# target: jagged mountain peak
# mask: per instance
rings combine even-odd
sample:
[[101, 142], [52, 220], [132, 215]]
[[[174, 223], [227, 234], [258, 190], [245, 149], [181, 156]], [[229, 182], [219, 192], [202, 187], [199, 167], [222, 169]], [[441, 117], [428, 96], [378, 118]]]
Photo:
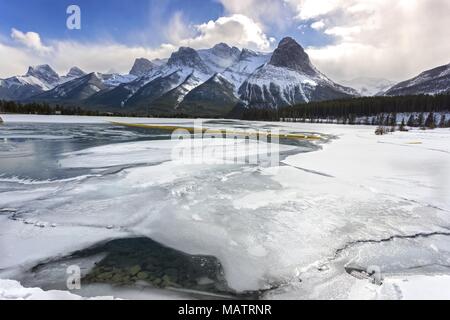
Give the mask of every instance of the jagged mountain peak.
[[179, 50], [173, 53], [172, 54], [168, 61], [168, 65], [172, 67], [186, 67], [194, 69], [204, 73], [210, 73], [209, 69], [203, 61], [197, 51], [192, 48], [188, 47], [180, 47]]
[[66, 77], [71, 78], [76, 78], [81, 77], [86, 75], [87, 73], [83, 71], [83, 70], [75, 66], [71, 68], [67, 74]]
[[254, 57], [258, 55], [258, 53], [252, 50], [244, 48], [245, 49], [242, 49], [239, 59], [240, 60], [244, 60], [249, 58]]
[[28, 70], [27, 75], [31, 75], [34, 73], [43, 73], [41, 72], [53, 73], [58, 74], [47, 64], [43, 64], [41, 65], [33, 66], [29, 66]]
[[173, 65], [178, 63], [187, 64], [191, 64], [192, 62], [196, 62], [197, 60], [201, 61], [201, 59], [197, 52], [197, 51], [192, 48], [188, 47], [181, 47], [178, 49], [179, 50], [172, 53], [170, 59], [169, 57], [168, 63], [169, 65]]
[[274, 66], [279, 67], [286, 68], [297, 71], [301, 73], [313, 76], [317, 74], [317, 71], [312, 65], [308, 55], [304, 50], [303, 47], [292, 38], [290, 37], [286, 37], [281, 40], [277, 48], [274, 52], [269, 63]]
[[235, 47], [230, 47], [228, 44], [224, 43], [220, 43], [215, 45], [212, 49], [213, 54], [220, 57], [224, 58], [229, 57], [237, 57], [240, 55], [241, 51], [239, 48]]
[[280, 42], [279, 43], [278, 47], [282, 47], [294, 45], [292, 46], [298, 46], [303, 49], [301, 45], [294, 39], [291, 37], [287, 36], [287, 37], [282, 38]]
[[26, 74], [26, 76], [32, 76], [48, 84], [52, 84], [58, 82], [60, 78], [58, 74], [47, 64], [43, 64], [43, 65], [34, 66], [30, 66]]
[[97, 72], [92, 72], [88, 74], [85, 77], [85, 79], [91, 79], [100, 80], [104, 77], [103, 76], [101, 73]]
[[137, 58], [134, 63], [132, 68], [129, 73], [129, 74], [134, 75], [139, 77], [144, 75], [154, 69], [154, 68], [158, 66], [146, 58]]
[[223, 75], [219, 73], [215, 73], [209, 80], [209, 81], [222, 82], [227, 82], [229, 83], [228, 79], [226, 79]]
[[213, 49], [222, 50], [231, 50], [231, 47], [227, 44], [222, 42], [220, 43], [219, 43], [213, 46]]

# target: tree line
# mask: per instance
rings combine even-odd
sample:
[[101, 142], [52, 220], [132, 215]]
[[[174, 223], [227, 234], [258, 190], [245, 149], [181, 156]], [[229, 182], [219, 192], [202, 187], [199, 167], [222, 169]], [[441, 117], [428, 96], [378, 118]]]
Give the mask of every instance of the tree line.
[[[124, 117], [143, 117], [162, 118], [167, 117], [167, 115], [149, 114], [144, 114], [141, 112], [109, 112], [94, 110], [84, 109], [78, 106], [65, 106], [57, 104], [53, 105], [44, 102], [36, 103], [38, 102], [23, 103], [12, 101], [8, 101], [0, 100], [0, 113], [30, 114], [47, 115], [69, 115], [92, 116], [101, 116]], [[173, 118], [192, 118], [187, 114], [181, 113], [177, 113], [169, 116]]]
[[[450, 118], [442, 114], [450, 111], [450, 94], [444, 94], [435, 96], [425, 95], [389, 97], [366, 97], [306, 103], [275, 109], [244, 109], [239, 119], [246, 120], [271, 121], [300, 122], [323, 123], [356, 124], [383, 126], [394, 126], [398, 125], [412, 127], [450, 127]], [[89, 110], [74, 106], [52, 105], [45, 103], [24, 103], [0, 100], [0, 112], [9, 113], [54, 115], [55, 114], [66, 115], [136, 117], [143, 115], [135, 113], [102, 112], [94, 110]], [[185, 118], [189, 115], [181, 114], [175, 114], [170, 117]]]
[[[358, 124], [392, 126], [397, 125], [400, 120], [405, 126], [418, 127], [450, 127], [450, 120], [440, 114], [450, 111], [450, 95], [446, 94], [433, 96], [427, 95], [384, 97], [366, 97], [306, 103], [286, 107], [278, 109], [248, 109], [243, 111], [242, 120], [281, 121], [322, 123]], [[408, 118], [398, 116], [398, 114], [409, 114]]]
[[108, 112], [101, 112], [97, 110], [89, 110], [76, 106], [51, 105], [45, 102], [41, 103], [34, 102], [28, 103], [23, 103], [12, 101], [6, 101], [0, 100], [0, 113], [34, 114], [45, 115], [69, 115], [92, 116], [118, 116], [116, 117], [126, 116], [131, 117], [140, 115], [136, 114], [129, 113]]

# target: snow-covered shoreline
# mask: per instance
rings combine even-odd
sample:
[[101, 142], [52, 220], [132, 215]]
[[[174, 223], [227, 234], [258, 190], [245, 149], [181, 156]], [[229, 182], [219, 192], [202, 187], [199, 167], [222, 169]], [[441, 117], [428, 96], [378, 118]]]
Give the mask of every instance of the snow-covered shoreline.
[[[385, 279], [382, 285], [378, 286], [368, 282], [361, 281], [354, 284], [349, 293], [348, 299], [363, 300], [450, 300], [450, 276], [446, 275], [418, 275], [416, 276], [396, 276]], [[27, 288], [21, 285], [18, 281], [12, 280], [4, 280], [0, 279], [0, 300], [113, 300], [118, 298], [113, 296], [101, 296], [87, 297], [61, 290], [51, 290], [47, 291], [39, 288]], [[173, 299], [177, 296], [164, 296], [150, 296], [154, 299]], [[135, 296], [145, 300], [146, 294], [137, 295], [135, 292]], [[291, 299], [294, 297], [285, 297]], [[277, 298], [284, 298], [282, 296]]]
[[21, 285], [18, 281], [10, 280], [4, 280], [0, 279], [0, 300], [90, 300], [112, 300], [115, 298], [111, 296], [103, 296], [91, 298], [85, 298], [79, 295], [73, 294], [68, 291], [58, 290], [53, 290], [45, 291], [39, 288], [26, 288]]

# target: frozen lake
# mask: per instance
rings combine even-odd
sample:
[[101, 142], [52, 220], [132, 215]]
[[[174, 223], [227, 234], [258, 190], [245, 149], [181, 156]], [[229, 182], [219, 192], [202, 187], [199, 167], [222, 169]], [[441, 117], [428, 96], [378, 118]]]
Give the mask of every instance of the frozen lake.
[[[280, 141], [280, 157], [277, 166], [238, 162], [185, 164], [173, 159], [174, 142], [166, 130], [120, 126], [107, 121], [193, 127], [193, 120], [183, 119], [114, 119], [71, 117], [4, 116], [5, 124], [0, 127], [0, 278], [19, 280], [26, 286], [64, 290], [65, 267], [75, 261], [92, 282], [78, 293], [88, 295], [152, 298], [200, 297], [178, 289], [186, 289], [238, 295], [247, 292], [259, 292], [258, 298], [310, 298], [384, 298], [395, 299], [412, 297], [430, 282], [441, 297], [449, 297], [449, 293], [438, 286], [446, 282], [450, 273], [450, 183], [450, 130], [416, 131], [376, 137], [372, 127], [209, 120], [203, 124], [209, 128], [240, 130], [276, 129], [288, 134], [317, 134], [323, 139], [311, 141], [288, 139]], [[119, 250], [97, 248], [116, 248], [111, 241], [130, 238], [149, 239], [163, 246], [156, 257], [144, 250], [146, 263], [139, 264], [139, 254], [122, 258]], [[158, 284], [165, 273], [152, 268], [148, 261], [175, 255], [176, 262], [164, 262], [179, 281], [185, 279], [177, 290], [142, 286], [135, 287], [138, 276]], [[187, 265], [184, 255], [205, 258], [205, 271]], [[384, 279], [382, 284], [372, 284], [374, 277], [365, 272], [372, 269]], [[208, 139], [201, 148], [207, 150], [221, 140]], [[103, 281], [99, 287], [91, 284], [115, 276], [117, 284], [110, 288], [111, 281]], [[248, 145], [237, 142], [237, 153]], [[260, 149], [250, 145], [251, 151], [257, 154]], [[82, 251], [89, 248], [93, 254], [87, 255]], [[100, 262], [109, 254], [108, 264]]]

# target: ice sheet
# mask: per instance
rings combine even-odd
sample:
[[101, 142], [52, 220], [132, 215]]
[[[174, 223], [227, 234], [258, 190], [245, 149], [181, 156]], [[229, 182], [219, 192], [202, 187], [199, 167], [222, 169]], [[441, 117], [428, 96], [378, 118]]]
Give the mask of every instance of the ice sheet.
[[[15, 189], [3, 194], [0, 207], [16, 208], [21, 220], [4, 219], [0, 226], [0, 247], [10, 254], [0, 260], [0, 268], [11, 269], [85, 246], [89, 243], [126, 235], [143, 235], [187, 253], [215, 255], [222, 262], [229, 285], [238, 291], [267, 288], [274, 284], [283, 285], [267, 297], [311, 298], [318, 297], [334, 298], [347, 297], [349, 288], [360, 283], [345, 272], [344, 266], [356, 259], [363, 267], [372, 262], [401, 273], [405, 267], [418, 267], [423, 257], [432, 269], [438, 264], [446, 264], [450, 205], [449, 188], [450, 130], [412, 131], [379, 137], [374, 135], [374, 127], [328, 125], [264, 123], [268, 127], [277, 127], [288, 132], [319, 132], [336, 136], [335, 140], [321, 145], [323, 150], [292, 155], [282, 161], [282, 167], [272, 168], [247, 164], [185, 164], [172, 160], [169, 141], [149, 141], [114, 144], [64, 154], [61, 165], [68, 169], [81, 166], [96, 169], [121, 165], [118, 171], [98, 171], [96, 175], [80, 179], [32, 184], [16, 181]], [[413, 249], [426, 240], [429, 248], [441, 250], [436, 255]], [[378, 241], [389, 243], [396, 256], [382, 256], [382, 248]], [[233, 122], [229, 126], [261, 126], [261, 123]], [[58, 227], [42, 227], [24, 224], [30, 220]], [[361, 291], [355, 290], [353, 298], [374, 298]], [[397, 268], [390, 268], [397, 257], [401, 260]], [[359, 241], [372, 241], [370, 246], [360, 246]], [[61, 240], [58, 229], [70, 235]], [[413, 275], [424, 275], [424, 270], [417, 268]], [[399, 246], [398, 237], [405, 237]], [[323, 268], [331, 272], [318, 272]]]

